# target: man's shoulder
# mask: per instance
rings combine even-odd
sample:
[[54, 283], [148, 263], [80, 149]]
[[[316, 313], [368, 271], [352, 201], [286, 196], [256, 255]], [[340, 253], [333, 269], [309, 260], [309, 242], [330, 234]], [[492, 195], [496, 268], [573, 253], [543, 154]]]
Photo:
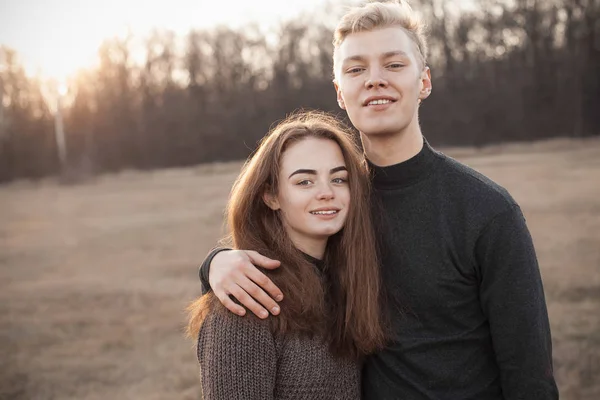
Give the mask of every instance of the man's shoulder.
[[499, 208], [509, 208], [517, 205], [517, 203], [508, 191], [508, 190], [482, 173], [464, 163], [457, 160], [441, 152], [437, 151], [438, 156], [440, 159], [441, 172], [444, 180], [452, 189], [466, 198], [479, 204], [488, 206], [495, 210]]

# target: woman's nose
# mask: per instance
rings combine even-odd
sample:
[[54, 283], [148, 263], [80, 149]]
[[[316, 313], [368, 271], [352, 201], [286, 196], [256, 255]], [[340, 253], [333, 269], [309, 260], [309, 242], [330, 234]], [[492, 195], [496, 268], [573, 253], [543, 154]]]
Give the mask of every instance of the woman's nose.
[[318, 196], [317, 196], [319, 200], [328, 200], [334, 198], [334, 192], [330, 184], [323, 184], [319, 189]]

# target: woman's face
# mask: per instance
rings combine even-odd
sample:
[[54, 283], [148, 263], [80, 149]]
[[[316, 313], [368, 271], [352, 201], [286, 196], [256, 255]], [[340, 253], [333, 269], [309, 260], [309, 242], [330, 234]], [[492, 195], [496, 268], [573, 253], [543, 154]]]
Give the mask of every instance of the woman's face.
[[295, 246], [306, 253], [318, 258], [322, 258], [328, 238], [341, 230], [346, 219], [350, 202], [350, 191], [348, 183], [348, 173], [342, 152], [337, 143], [331, 140], [310, 137], [290, 145], [283, 154], [280, 165], [278, 190], [276, 194], [265, 194], [265, 202], [271, 209], [279, 210], [285, 228]]

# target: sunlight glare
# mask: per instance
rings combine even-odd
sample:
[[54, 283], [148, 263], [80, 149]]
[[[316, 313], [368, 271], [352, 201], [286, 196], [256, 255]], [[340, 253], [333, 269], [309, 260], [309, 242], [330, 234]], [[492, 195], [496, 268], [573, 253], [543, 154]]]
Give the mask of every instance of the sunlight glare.
[[44, 77], [64, 81], [82, 68], [96, 64], [98, 48], [104, 40], [116, 37], [123, 37], [129, 32], [135, 37], [146, 36], [153, 28], [168, 29], [183, 37], [192, 29], [202, 29], [222, 24], [235, 28], [250, 22], [257, 22], [262, 25], [275, 24], [279, 19], [293, 17], [305, 10], [315, 10], [326, 0], [256, 0], [252, 2], [245, 0], [230, 0], [224, 3], [211, 0], [171, 0], [167, 3], [159, 2], [108, 0], [101, 2], [94, 0], [47, 0], [43, 2], [31, 0], [7, 3], [0, 14], [0, 43], [16, 49], [24, 63], [28, 74], [38, 74]]
[[66, 84], [64, 83], [60, 83], [58, 86], [58, 93], [61, 97], [65, 96], [68, 92], [68, 88]]

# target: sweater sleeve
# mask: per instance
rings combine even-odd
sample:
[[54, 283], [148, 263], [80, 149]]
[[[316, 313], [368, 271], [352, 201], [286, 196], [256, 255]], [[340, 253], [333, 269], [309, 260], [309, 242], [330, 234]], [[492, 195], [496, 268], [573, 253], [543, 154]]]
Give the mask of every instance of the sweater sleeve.
[[497, 362], [499, 366], [504, 397], [507, 400], [519, 399], [542, 400], [558, 399], [558, 391], [553, 375], [551, 334], [540, 272], [532, 240], [520, 208], [515, 205], [508, 210], [494, 217], [485, 228], [478, 239], [476, 247], [476, 255], [481, 275], [480, 298], [482, 308], [488, 319]]
[[227, 400], [235, 398], [253, 400], [264, 400], [273, 399], [276, 375], [276, 367], [277, 359], [275, 341], [266, 322], [251, 317], [243, 318], [227, 312], [217, 312], [208, 316], [201, 329], [198, 340], [197, 355], [199, 360], [203, 400]]
[[202, 293], [203, 295], [209, 292], [211, 289], [209, 281], [210, 264], [215, 256], [222, 251], [231, 250], [230, 248], [218, 247], [212, 249], [207, 256], [199, 269], [199, 278], [201, 282], [202, 288]]

